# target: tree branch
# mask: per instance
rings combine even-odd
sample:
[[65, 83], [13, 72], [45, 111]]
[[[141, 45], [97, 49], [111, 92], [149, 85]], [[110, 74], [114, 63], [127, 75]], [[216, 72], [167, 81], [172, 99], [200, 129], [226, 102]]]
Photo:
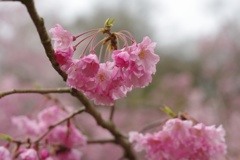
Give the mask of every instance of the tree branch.
[[110, 121], [113, 121], [114, 113], [115, 109], [115, 105], [111, 106], [111, 108], [109, 118]]
[[92, 115], [95, 119], [97, 123], [97, 124], [106, 129], [114, 136], [115, 140], [116, 143], [120, 145], [124, 149], [125, 153], [125, 157], [131, 160], [135, 160], [136, 158], [134, 154], [133, 153], [130, 143], [127, 141], [126, 136], [123, 135], [116, 127], [111, 121], [105, 121], [102, 117], [101, 115], [89, 101], [83, 94], [75, 89], [72, 89], [72, 90], [71, 94], [79, 99], [86, 108], [86, 112], [87, 112]]
[[88, 142], [86, 143], [91, 144], [99, 144], [112, 143], [116, 143], [115, 140], [116, 139], [102, 139], [98, 140], [88, 140]]
[[[125, 157], [131, 160], [135, 160], [136, 158], [131, 148], [130, 144], [127, 140], [111, 121], [109, 122], [104, 120], [101, 115], [89, 101], [82, 93], [74, 89], [71, 90], [71, 95], [72, 95], [82, 102], [82, 103], [86, 108], [86, 112], [87, 112], [92, 115], [100, 126], [106, 129], [114, 136], [115, 140], [115, 142], [121, 146], [124, 149], [125, 153], [124, 157]], [[60, 68], [58, 64], [55, 59], [54, 51], [52, 46], [51, 41], [45, 28], [43, 18], [40, 17], [37, 12], [35, 8], [35, 6], [33, 0], [20, 0], [26, 7], [31, 18], [34, 23], [41, 40], [41, 42], [44, 47], [46, 53], [53, 67], [62, 77], [65, 82], [67, 78], [67, 74], [63, 72]]]
[[33, 0], [20, 0], [26, 7], [31, 18], [34, 23], [40, 38], [41, 42], [50, 61], [53, 67], [59, 74], [63, 79], [65, 82], [67, 78], [66, 72], [65, 74], [60, 68], [59, 64], [56, 62], [55, 57], [55, 52], [52, 46], [51, 41], [48, 35], [47, 31], [45, 27], [43, 18], [39, 16], [35, 8], [35, 5]]
[[21, 1], [19, 0], [0, 0], [1, 1], [5, 2], [10, 1], [8, 2], [13, 1]]
[[0, 99], [8, 95], [15, 94], [23, 94], [21, 93], [26, 94], [30, 93], [41, 94], [57, 93], [71, 93], [71, 88], [57, 88], [55, 89], [13, 89], [13, 90], [0, 93]]

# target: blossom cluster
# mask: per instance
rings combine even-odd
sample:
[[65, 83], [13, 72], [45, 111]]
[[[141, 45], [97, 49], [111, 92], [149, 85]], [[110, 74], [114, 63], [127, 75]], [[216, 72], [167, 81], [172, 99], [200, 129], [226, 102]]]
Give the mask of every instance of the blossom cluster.
[[224, 136], [225, 136], [225, 132], [222, 126], [217, 127], [213, 126], [206, 126], [202, 123], [194, 124], [189, 120], [183, 120], [177, 118], [171, 119], [166, 122], [161, 130], [157, 132], [144, 134], [136, 132], [129, 132], [129, 142], [133, 143], [136, 151], [140, 151], [145, 150], [147, 159], [152, 160], [219, 160], [225, 156], [226, 152], [226, 146]]
[[[107, 54], [104, 62], [101, 62], [101, 55], [99, 58], [97, 55], [94, 47], [91, 48], [88, 55], [82, 54], [79, 59], [72, 58], [77, 45], [83, 41], [81, 41], [74, 47], [72, 43], [80, 36], [74, 36], [69, 32], [65, 30], [58, 24], [49, 31], [53, 34], [52, 40], [54, 41], [55, 57], [61, 68], [68, 75], [67, 84], [71, 87], [83, 92], [89, 99], [93, 100], [96, 105], [113, 105], [115, 100], [125, 97], [128, 92], [135, 88], [142, 88], [147, 86], [152, 80], [152, 76], [156, 71], [156, 65], [160, 59], [158, 55], [154, 53], [156, 43], [151, 41], [150, 37], [144, 37], [142, 43], [137, 43], [132, 37], [131, 39], [132, 45], [126, 45], [127, 41], [124, 41], [125, 46], [121, 48], [109, 50]], [[111, 38], [115, 38], [119, 35], [121, 39], [130, 38], [122, 33], [111, 34]], [[115, 48], [113, 43], [107, 48]], [[92, 38], [90, 42], [94, 41]], [[96, 37], [95, 33], [93, 37]], [[104, 43], [107, 41], [101, 41]]]
[[[21, 116], [13, 117], [12, 120], [13, 124], [16, 125], [18, 132], [29, 136], [30, 139], [28, 143], [30, 144], [33, 143], [29, 147], [19, 146], [19, 148], [15, 154], [22, 160], [67, 160], [65, 159], [74, 160], [80, 160], [82, 155], [81, 151], [78, 147], [85, 147], [87, 138], [76, 128], [74, 124], [71, 123], [58, 125], [54, 128], [47, 134], [44, 137], [41, 141], [41, 145], [35, 144], [33, 139], [37, 139], [43, 135], [48, 130], [50, 126], [62, 120], [68, 116], [69, 112], [60, 108], [59, 106], [53, 106], [43, 110], [43, 111], [39, 112], [36, 119], [31, 119], [26, 116]], [[7, 160], [11, 160], [11, 155], [9, 151], [6, 147], [0, 146], [0, 159]]]

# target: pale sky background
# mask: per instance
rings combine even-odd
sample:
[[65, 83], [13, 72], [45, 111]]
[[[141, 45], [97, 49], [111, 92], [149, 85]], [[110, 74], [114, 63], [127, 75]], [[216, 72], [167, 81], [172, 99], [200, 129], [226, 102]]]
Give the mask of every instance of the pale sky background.
[[[222, 25], [228, 21], [236, 19], [240, 13], [240, 0], [148, 0], [143, 1], [151, 6], [151, 10], [148, 11], [150, 15], [150, 23], [157, 31], [157, 36], [161, 38], [162, 43], [169, 44], [179, 42], [185, 39], [193, 39], [198, 37], [207, 35], [210, 36], [216, 34], [219, 30]], [[59, 15], [64, 19], [70, 22], [76, 17], [73, 15], [82, 15], [84, 16], [92, 14], [95, 7], [99, 5], [103, 5], [107, 8], [108, 7], [117, 7], [117, 5], [121, 4], [119, 0], [107, 0], [103, 1], [89, 0], [85, 1], [77, 0], [69, 0], [66, 8], [66, 0], [42, 0], [41, 3], [38, 1], [39, 5], [38, 8], [47, 12], [54, 10], [60, 10]], [[122, 0], [122, 2], [130, 3], [126, 10], [134, 12], [138, 7], [142, 4], [138, 4], [138, 0]], [[47, 8], [45, 3], [48, 3]], [[54, 4], [57, 2], [59, 4]]]
[[[111, 8], [117, 7], [123, 2], [128, 3], [126, 10], [133, 14], [138, 12], [144, 4], [148, 4], [150, 7], [147, 11], [149, 14], [148, 18], [150, 24], [154, 27], [156, 34], [154, 34], [161, 43], [161, 45], [165, 45], [177, 43], [186, 40], [196, 39], [202, 36], [214, 36], [225, 23], [229, 21], [240, 20], [239, 16], [240, 14], [240, 0], [144, 0], [142, 5], [138, 0], [106, 0], [102, 1], [92, 0], [36, 0], [36, 7], [40, 14], [45, 18], [48, 14], [55, 13], [60, 17], [63, 22], [70, 23], [77, 17], [93, 15], [96, 8], [103, 5], [106, 9], [110, 7]], [[10, 7], [17, 8], [22, 4], [15, 2], [1, 2], [0, 8]], [[9, 28], [10, 27], [0, 24], [0, 36], [4, 35]], [[7, 34], [11, 36], [11, 33]]]

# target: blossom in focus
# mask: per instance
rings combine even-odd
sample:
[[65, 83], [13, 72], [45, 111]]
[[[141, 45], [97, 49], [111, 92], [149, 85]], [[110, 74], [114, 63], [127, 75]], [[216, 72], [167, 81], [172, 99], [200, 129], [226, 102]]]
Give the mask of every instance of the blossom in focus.
[[99, 68], [99, 64], [98, 57], [97, 58], [96, 54], [90, 54], [80, 59], [78, 66], [78, 68], [79, 68], [82, 75], [88, 77], [94, 77], [97, 73]]
[[224, 136], [225, 136], [225, 132], [222, 126], [217, 127], [213, 126], [206, 126], [201, 123], [194, 125], [192, 121], [186, 120], [182, 120], [175, 118], [177, 119], [171, 119], [166, 122], [161, 130], [157, 132], [151, 133], [143, 134], [136, 132], [129, 132], [129, 141], [134, 144], [136, 151], [140, 151], [145, 150], [146, 156], [149, 160], [184, 160], [188, 159], [201, 160], [218, 160], [224, 157], [226, 153], [226, 146]]
[[49, 32], [53, 35], [52, 38], [53, 42], [54, 40], [54, 44], [55, 56], [56, 60], [60, 65], [62, 70], [66, 72], [69, 67], [71, 66], [72, 62], [72, 58], [73, 52], [74, 50], [72, 45], [73, 39], [73, 37], [71, 33], [66, 30], [64, 30], [62, 26], [58, 24], [56, 24], [55, 27], [50, 29]]
[[67, 72], [68, 68], [73, 64], [72, 58], [73, 52], [70, 48], [67, 52], [57, 51], [55, 51], [55, 58], [58, 63], [60, 66], [61, 70], [64, 70], [62, 71]]
[[150, 73], [151, 74], [156, 72], [156, 65], [159, 61], [160, 60], [159, 56], [154, 53], [154, 51], [156, 44], [155, 42], [152, 42], [150, 38], [146, 36], [147, 37], [144, 37], [142, 42], [137, 44], [138, 45], [132, 45], [130, 56], [131, 61], [134, 63], [146, 72]]
[[[160, 59], [158, 55], [154, 51], [156, 44], [148, 36], [144, 37], [142, 42], [137, 43], [130, 33], [126, 35], [124, 31], [111, 33], [109, 28], [98, 29], [96, 30], [91, 30], [76, 36], [73, 36], [69, 32], [63, 29], [60, 25], [57, 25], [49, 31], [53, 34], [52, 40], [54, 41], [55, 54], [57, 62], [59, 63], [62, 70], [67, 73], [67, 85], [78, 90], [83, 92], [86, 97], [94, 101], [95, 105], [105, 105], [109, 106], [113, 105], [115, 100], [125, 97], [127, 93], [131, 91], [134, 88], [145, 88], [152, 80], [152, 76], [156, 71], [156, 65]], [[87, 43], [86, 47], [80, 55], [80, 58], [72, 58], [72, 54], [62, 54], [69, 50], [74, 51], [70, 48], [76, 49], [83, 41], [87, 41], [88, 37], [90, 39]], [[96, 36], [100, 33], [107, 33], [107, 36], [95, 44]], [[96, 47], [101, 44], [100, 54], [96, 54]], [[72, 48], [72, 37], [76, 41], [81, 38]], [[105, 55], [101, 52], [104, 45], [107, 45]], [[118, 45], [118, 39], [123, 41], [123, 46]], [[131, 44], [127, 45], [130, 40]], [[59, 54], [59, 49], [61, 54]]]
[[73, 38], [72, 34], [66, 30], [64, 30], [62, 26], [58, 24], [56, 24], [55, 27], [50, 29], [49, 32], [53, 35], [52, 37], [52, 41], [53, 39], [55, 43], [54, 44], [54, 49], [58, 51], [66, 52], [70, 49], [68, 48], [72, 48], [72, 44]]
[[0, 146], [0, 160], [11, 160], [10, 152], [9, 151], [6, 147], [2, 146]]
[[113, 57], [116, 66], [122, 68], [127, 68], [129, 64], [129, 58], [130, 56], [128, 52], [124, 50], [114, 50], [112, 54], [112, 59]]

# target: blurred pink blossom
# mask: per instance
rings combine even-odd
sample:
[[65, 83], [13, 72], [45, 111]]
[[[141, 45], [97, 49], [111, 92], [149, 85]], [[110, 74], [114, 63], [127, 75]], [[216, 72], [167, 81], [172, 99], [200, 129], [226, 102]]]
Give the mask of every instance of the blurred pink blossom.
[[[18, 127], [18, 131], [20, 131], [24, 134], [26, 134], [31, 137], [33, 138], [37, 138], [47, 131], [49, 128], [49, 126], [53, 125], [66, 117], [67, 117], [70, 112], [66, 109], [64, 110], [58, 106], [53, 106], [48, 108], [47, 108], [42, 111], [38, 113], [36, 120], [32, 119], [29, 119], [29, 118], [25, 116], [21, 116], [13, 117], [12, 120], [14, 124]], [[49, 145], [53, 144], [56, 145], [64, 146], [68, 150], [70, 150], [75, 147], [82, 147], [86, 145], [87, 138], [77, 129], [73, 123], [69, 123], [71, 124], [63, 124], [59, 125], [54, 128], [46, 135], [44, 139], [47, 140]], [[62, 155], [68, 156], [67, 155], [71, 156], [72, 154], [75, 155], [76, 151], [72, 151]], [[46, 153], [46, 152], [40, 151], [42, 155], [47, 158]], [[28, 151], [31, 153], [33, 152]]]
[[0, 160], [11, 160], [11, 158], [9, 150], [3, 146], [0, 146]]
[[20, 156], [21, 160], [39, 160], [36, 150], [35, 150], [31, 148], [29, 149], [24, 150], [21, 154], [20, 152], [19, 158]]

